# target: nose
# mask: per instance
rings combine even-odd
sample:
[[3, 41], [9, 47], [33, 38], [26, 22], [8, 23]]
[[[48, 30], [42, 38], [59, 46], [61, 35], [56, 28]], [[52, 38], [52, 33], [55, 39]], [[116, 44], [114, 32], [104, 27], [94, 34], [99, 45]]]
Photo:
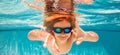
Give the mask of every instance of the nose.
[[61, 34], [64, 35], [66, 34], [62, 31]]
[[64, 37], [65, 36], [66, 36], [63, 32], [60, 36]]

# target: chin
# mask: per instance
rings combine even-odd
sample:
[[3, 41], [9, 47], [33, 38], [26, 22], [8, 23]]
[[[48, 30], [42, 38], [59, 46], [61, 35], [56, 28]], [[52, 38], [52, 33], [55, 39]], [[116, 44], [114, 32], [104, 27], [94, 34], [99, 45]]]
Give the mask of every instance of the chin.
[[67, 38], [63, 39], [60, 39], [61, 43], [64, 43], [69, 39]]

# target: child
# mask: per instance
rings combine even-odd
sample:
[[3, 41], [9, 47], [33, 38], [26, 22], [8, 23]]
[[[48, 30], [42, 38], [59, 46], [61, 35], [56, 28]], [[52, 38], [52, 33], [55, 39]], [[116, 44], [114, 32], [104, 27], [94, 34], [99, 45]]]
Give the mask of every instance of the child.
[[[98, 36], [95, 32], [89, 31], [91, 32], [85, 32], [80, 28], [76, 19], [74, 15], [74, 5], [73, 0], [45, 0], [45, 13], [46, 19], [44, 19], [44, 27], [46, 27], [46, 31], [38, 30], [33, 30], [28, 33], [28, 35], [29, 39], [34, 40], [39, 40], [44, 41], [44, 47], [47, 47], [50, 52], [54, 54], [63, 54], [67, 53], [70, 49], [72, 45], [73, 42], [76, 41], [76, 44], [80, 44], [83, 41], [89, 41], [96, 42], [98, 40]], [[78, 1], [82, 1], [84, 0], [80, 0]], [[88, 0], [90, 1], [92, 0]], [[84, 1], [85, 3], [85, 0]]]
[[[48, 48], [51, 53], [56, 54], [63, 54], [69, 51], [71, 47], [73, 42], [76, 41], [76, 44], [79, 44], [83, 41], [89, 41], [96, 42], [98, 40], [98, 36], [95, 32], [89, 31], [91, 32], [84, 32], [79, 26], [74, 17], [72, 17], [69, 15], [64, 15], [56, 14], [50, 17], [45, 19], [44, 21], [44, 25], [46, 28], [46, 32], [41, 30], [34, 30], [30, 31], [28, 35], [29, 37], [29, 39], [34, 40], [41, 40], [45, 42], [44, 45], [45, 46]], [[57, 16], [56, 17], [56, 18], [53, 17]]]

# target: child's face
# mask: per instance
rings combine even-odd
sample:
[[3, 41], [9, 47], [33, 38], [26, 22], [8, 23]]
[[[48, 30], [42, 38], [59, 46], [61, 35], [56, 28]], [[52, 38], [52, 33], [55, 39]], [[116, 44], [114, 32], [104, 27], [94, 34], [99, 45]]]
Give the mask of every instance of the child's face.
[[[64, 33], [63, 29], [62, 32], [61, 33], [57, 33], [53, 30], [54, 35], [56, 40], [62, 42], [66, 41], [70, 38], [71, 34], [71, 30], [69, 33]], [[63, 28], [69, 27], [67, 28], [71, 27], [71, 25], [68, 21], [64, 20], [62, 21], [56, 22], [53, 26], [53, 27], [57, 27], [61, 28], [65, 29]], [[68, 29], [65, 30], [68, 31]], [[60, 30], [59, 28], [58, 31]]]

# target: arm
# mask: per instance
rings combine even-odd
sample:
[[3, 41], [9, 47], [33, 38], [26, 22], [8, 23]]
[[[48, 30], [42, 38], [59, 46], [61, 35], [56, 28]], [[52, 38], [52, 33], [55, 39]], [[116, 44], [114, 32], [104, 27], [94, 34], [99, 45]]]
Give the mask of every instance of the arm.
[[28, 38], [31, 40], [40, 40], [44, 41], [44, 42], [43, 46], [45, 47], [49, 47], [47, 48], [50, 49], [55, 52], [59, 52], [60, 51], [59, 48], [55, 42], [55, 40], [53, 36], [48, 33], [41, 30], [33, 30], [28, 33]]
[[88, 31], [90, 32], [85, 32], [85, 36], [84, 41], [89, 41], [94, 42], [98, 41], [99, 37], [98, 37], [97, 33], [96, 33], [92, 31]]
[[77, 27], [77, 36], [79, 37], [83, 37], [84, 38], [83, 41], [90, 41], [95, 42], [99, 39], [97, 33], [93, 32], [94, 31], [84, 32], [78, 25]]
[[85, 41], [89, 41], [96, 42], [99, 38], [97, 34], [98, 33], [96, 33], [92, 31], [86, 32], [79, 27], [78, 22], [77, 20], [76, 22], [76, 26], [75, 24], [76, 28], [75, 28], [77, 35], [77, 40], [81, 39], [81, 40]]
[[97, 33], [93, 32], [94, 31], [85, 32], [80, 28], [78, 28], [77, 35], [79, 37], [83, 37], [84, 38], [83, 41], [88, 41], [95, 42], [99, 39]]
[[33, 30], [28, 33], [28, 38], [31, 40], [39, 40], [44, 41], [46, 37], [49, 33], [45, 32], [41, 30]]

